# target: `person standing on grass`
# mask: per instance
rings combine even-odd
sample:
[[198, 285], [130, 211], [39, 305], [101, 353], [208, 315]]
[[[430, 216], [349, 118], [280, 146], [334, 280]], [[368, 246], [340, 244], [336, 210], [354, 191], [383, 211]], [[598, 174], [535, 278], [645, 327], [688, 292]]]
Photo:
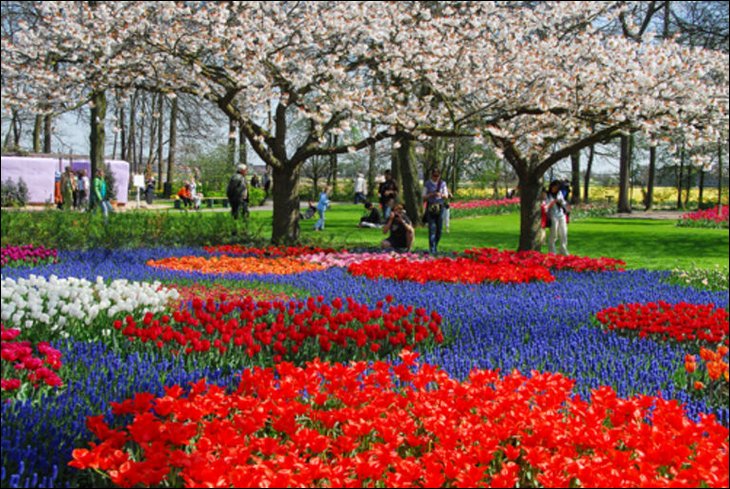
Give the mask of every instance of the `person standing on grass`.
[[76, 187], [76, 178], [72, 172], [70, 166], [67, 166], [61, 177], [60, 183], [63, 200], [62, 209], [67, 210], [76, 206], [77, 199], [75, 199]]
[[78, 207], [84, 212], [88, 207], [88, 202], [90, 187], [90, 183], [86, 171], [82, 169], [78, 173], [77, 183], [78, 199]]
[[243, 164], [238, 164], [236, 173], [230, 179], [227, 189], [227, 197], [231, 207], [231, 211], [234, 221], [238, 219], [241, 214], [245, 220], [249, 215], [248, 206], [249, 201], [248, 194], [248, 189], [246, 181], [247, 165]]
[[565, 255], [569, 254], [567, 247], [568, 236], [567, 223], [567, 218], [570, 208], [561, 191], [562, 182], [555, 180], [550, 183], [547, 195], [545, 208], [550, 224], [549, 249], [549, 253], [556, 253], [556, 240], [560, 239], [560, 254]]
[[54, 184], [54, 202], [58, 210], [63, 210], [63, 196], [61, 188], [61, 183], [62, 173], [56, 169], [55, 173]]
[[103, 215], [105, 224], [108, 224], [108, 214], [113, 211], [110, 203], [108, 199], [108, 193], [107, 184], [104, 175], [104, 171], [101, 169], [97, 169], [96, 176], [93, 181], [93, 194], [96, 203], [98, 203]]
[[259, 204], [259, 206], [263, 206], [270, 194], [271, 187], [272, 183], [271, 172], [271, 167], [267, 165], [265, 172], [262, 179], [262, 186], [265, 193], [263, 198]]
[[385, 180], [380, 185], [378, 190], [379, 196], [379, 200], [385, 219], [388, 219], [389, 215], [386, 211], [386, 207], [389, 201], [393, 198], [393, 201], [397, 200], [398, 189], [397, 182], [392, 177], [391, 170], [387, 170], [384, 172]]
[[314, 231], [320, 231], [324, 230], [325, 224], [325, 220], [326, 210], [330, 207], [330, 202], [328, 196], [330, 189], [328, 186], [325, 186], [320, 194], [318, 203], [317, 204], [317, 211], [319, 218], [314, 227]]
[[145, 195], [145, 200], [148, 205], [152, 205], [154, 199], [155, 181], [155, 177], [150, 174], [146, 180]]
[[444, 212], [443, 213], [443, 228], [448, 235], [450, 232], [450, 202], [451, 195], [450, 195], [447, 187], [445, 185], [444, 189], [444, 193], [443, 197], [444, 199], [443, 208]]
[[433, 255], [437, 254], [437, 250], [442, 232], [444, 216], [446, 210], [444, 205], [448, 194], [446, 184], [441, 178], [441, 174], [439, 168], [434, 168], [431, 173], [431, 178], [425, 182], [423, 192], [423, 198], [426, 207], [425, 214], [425, 220], [428, 225], [429, 231], [429, 253]]
[[363, 174], [358, 172], [354, 185], [354, 193], [355, 191], [354, 200], [354, 204], [357, 204], [361, 202], [367, 202], [366, 196], [367, 190], [367, 185]]

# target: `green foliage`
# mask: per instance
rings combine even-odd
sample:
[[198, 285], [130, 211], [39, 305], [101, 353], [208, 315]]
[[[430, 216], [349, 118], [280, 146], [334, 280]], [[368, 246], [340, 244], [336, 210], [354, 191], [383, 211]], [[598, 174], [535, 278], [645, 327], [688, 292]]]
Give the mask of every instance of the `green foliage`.
[[22, 178], [19, 179], [17, 184], [12, 180], [9, 177], [4, 183], [0, 184], [0, 200], [3, 207], [13, 207], [17, 206], [22, 207], [26, 205], [28, 201], [28, 187]]
[[265, 193], [264, 189], [253, 187], [249, 184], [248, 188], [249, 194], [249, 206], [256, 206], [260, 204], [264, 197]]
[[[228, 149], [227, 145], [219, 145], [208, 152], [192, 156], [185, 161], [186, 166], [200, 169], [199, 179], [203, 194], [207, 196], [213, 196], [222, 191], [225, 197], [225, 190], [230, 178], [236, 169], [228, 162]], [[174, 188], [180, 188], [184, 179], [188, 177], [187, 175], [180, 175], [181, 179]]]
[[718, 222], [707, 219], [679, 219], [676, 223], [677, 227], [695, 228], [718, 229], [727, 229], [730, 227], [728, 221], [722, 221]]
[[117, 248], [132, 248], [153, 246], [198, 246], [257, 241], [262, 242], [262, 238], [256, 238], [256, 227], [232, 219], [229, 213], [207, 213], [182, 211], [154, 212], [114, 212], [110, 216], [106, 226], [100, 212], [82, 213], [43, 211], [39, 212], [2, 212], [2, 246], [41, 243], [48, 247], [63, 249]]

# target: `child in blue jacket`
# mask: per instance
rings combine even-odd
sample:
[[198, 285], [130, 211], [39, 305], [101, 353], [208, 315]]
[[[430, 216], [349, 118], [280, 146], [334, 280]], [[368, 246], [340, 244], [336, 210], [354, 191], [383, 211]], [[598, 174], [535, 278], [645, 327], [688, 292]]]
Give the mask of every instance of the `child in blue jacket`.
[[314, 227], [314, 231], [319, 231], [324, 230], [325, 222], [325, 215], [330, 203], [328, 196], [329, 192], [329, 187], [325, 186], [322, 191], [320, 195], [319, 200], [317, 204], [317, 211], [319, 218]]

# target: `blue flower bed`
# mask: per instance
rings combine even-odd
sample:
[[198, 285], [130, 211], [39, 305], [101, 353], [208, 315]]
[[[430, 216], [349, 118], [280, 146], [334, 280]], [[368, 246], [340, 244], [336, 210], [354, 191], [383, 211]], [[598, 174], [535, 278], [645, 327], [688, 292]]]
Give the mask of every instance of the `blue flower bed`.
[[[673, 377], [683, 370], [684, 349], [677, 345], [634, 339], [600, 330], [590, 320], [599, 310], [619, 304], [663, 300], [667, 302], [713, 303], [719, 307], [728, 307], [728, 292], [709, 292], [665, 283], [666, 273], [642, 271], [595, 273], [558, 273], [556, 282], [515, 285], [485, 285], [421, 284], [388, 280], [374, 281], [348, 275], [343, 269], [335, 268], [324, 271], [285, 276], [265, 275], [226, 275], [226, 279], [251, 280], [290, 285], [330, 299], [349, 296], [372, 305], [391, 294], [395, 303], [426, 307], [442, 314], [447, 343], [423, 356], [425, 361], [440, 366], [455, 377], [464, 378], [472, 368], [562, 372], [577, 381], [576, 392], [588, 398], [591, 389], [604, 385], [613, 386], [621, 397], [639, 394], [658, 395], [684, 403], [691, 418], [698, 418], [700, 413], [714, 413], [725, 426], [730, 423], [728, 407], [711, 408], [701, 399], [675, 386]], [[208, 370], [154, 353], [123, 356], [99, 344], [82, 344], [69, 341], [58, 345], [63, 355], [65, 387], [60, 394], [34, 402], [12, 402], [2, 406], [2, 485], [31, 487], [63, 484], [73, 450], [91, 439], [85, 423], [86, 415], [110, 414], [110, 402], [119, 402], [142, 390], [163, 395], [163, 385], [186, 384], [204, 377], [217, 385], [235, 386], [235, 374]], [[31, 274], [64, 277], [147, 280], [211, 279], [201, 274], [159, 270], [144, 265], [147, 260], [171, 256], [206, 255], [201, 249], [151, 249], [60, 253], [60, 263], [32, 268], [2, 269], [2, 277], [27, 277]]]

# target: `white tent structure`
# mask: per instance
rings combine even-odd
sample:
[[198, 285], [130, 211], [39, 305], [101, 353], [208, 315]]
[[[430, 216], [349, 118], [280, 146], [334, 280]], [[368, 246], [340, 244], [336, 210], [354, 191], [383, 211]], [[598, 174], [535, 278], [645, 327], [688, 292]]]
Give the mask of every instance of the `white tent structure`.
[[[63, 172], [68, 165], [73, 171], [86, 170], [91, 182], [93, 178], [89, 159], [82, 157], [68, 157], [43, 155], [41, 156], [2, 156], [0, 166], [0, 179], [3, 183], [9, 179], [17, 183], [22, 178], [29, 190], [29, 204], [45, 204], [54, 202], [54, 186], [56, 172]], [[130, 164], [122, 160], [106, 160], [113, 174], [115, 181], [117, 203], [123, 205], [127, 204], [129, 183], [129, 172]]]

